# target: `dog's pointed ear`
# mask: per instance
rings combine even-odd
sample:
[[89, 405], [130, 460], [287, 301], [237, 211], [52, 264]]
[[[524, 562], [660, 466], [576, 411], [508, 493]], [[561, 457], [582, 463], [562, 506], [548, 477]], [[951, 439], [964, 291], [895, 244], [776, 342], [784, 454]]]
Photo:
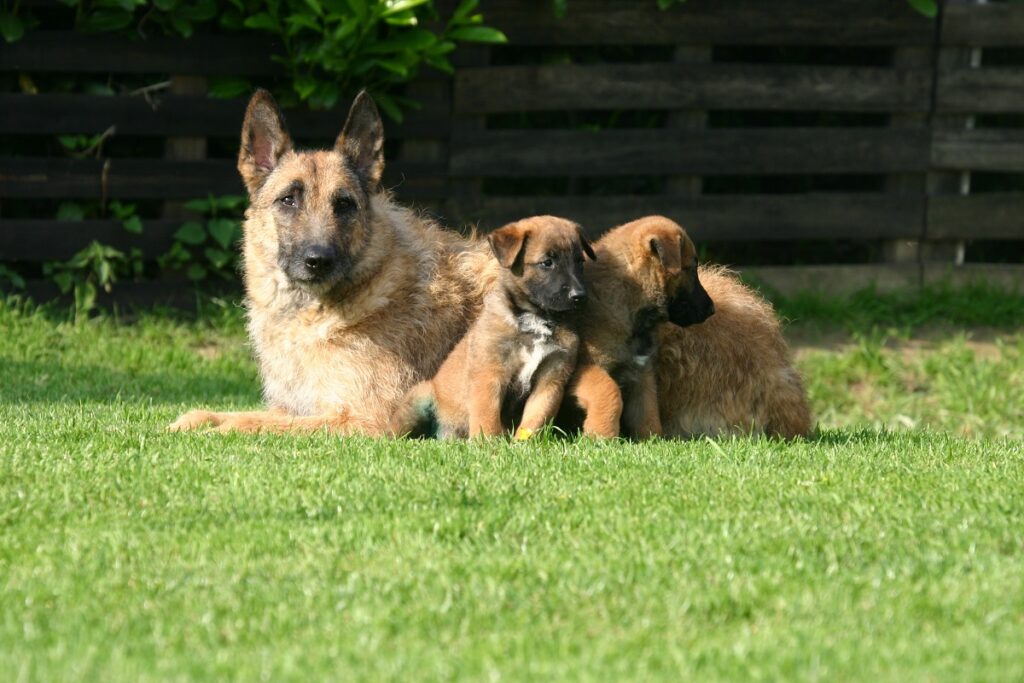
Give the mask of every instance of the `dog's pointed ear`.
[[651, 253], [659, 259], [666, 272], [673, 274], [679, 273], [682, 267], [681, 256], [681, 243], [675, 245], [673, 240], [669, 239], [665, 236], [659, 235], [649, 236], [648, 247]]
[[529, 232], [518, 223], [511, 223], [491, 233], [488, 237], [489, 244], [497, 260], [502, 267], [512, 269], [517, 265], [521, 265], [521, 260], [525, 252], [525, 247]]
[[586, 236], [582, 227], [577, 224], [576, 227], [579, 237], [581, 246], [584, 253], [588, 257], [593, 261], [597, 261], [597, 258], [591, 243]]
[[254, 94], [249, 102], [243, 123], [240, 148], [237, 165], [240, 174], [251, 196], [255, 195], [271, 172], [277, 165], [282, 155], [292, 149], [292, 142], [287, 130], [284, 119], [275, 101], [268, 91], [259, 88]]
[[371, 96], [364, 89], [356, 97], [351, 107], [344, 127], [335, 144], [335, 150], [343, 155], [349, 160], [368, 193], [374, 193], [379, 186], [384, 168], [384, 146], [383, 123], [376, 105]]

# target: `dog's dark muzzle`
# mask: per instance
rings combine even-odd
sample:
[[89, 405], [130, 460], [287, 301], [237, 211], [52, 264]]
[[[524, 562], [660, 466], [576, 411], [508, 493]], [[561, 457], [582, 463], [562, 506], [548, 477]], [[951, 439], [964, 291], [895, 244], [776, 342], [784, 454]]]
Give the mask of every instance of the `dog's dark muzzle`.
[[700, 323], [706, 320], [715, 313], [715, 305], [703, 287], [698, 286], [692, 293], [681, 292], [668, 306], [668, 315], [669, 321], [679, 326], [683, 327]]
[[319, 284], [337, 278], [344, 265], [342, 255], [334, 245], [308, 245], [295, 250], [291, 256], [284, 261], [283, 268], [291, 280], [308, 284]]

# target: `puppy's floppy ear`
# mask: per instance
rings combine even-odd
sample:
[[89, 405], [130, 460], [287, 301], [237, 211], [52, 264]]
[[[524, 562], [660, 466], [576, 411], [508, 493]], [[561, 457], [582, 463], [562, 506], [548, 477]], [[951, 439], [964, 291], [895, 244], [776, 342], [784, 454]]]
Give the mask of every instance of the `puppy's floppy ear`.
[[530, 233], [518, 223], [511, 223], [491, 233], [488, 237], [488, 241], [493, 253], [502, 267], [510, 269], [517, 265], [521, 265], [521, 260], [524, 255], [526, 242]]
[[343, 155], [349, 160], [368, 193], [374, 193], [379, 185], [384, 167], [384, 146], [383, 123], [377, 108], [371, 96], [364, 90], [357, 95], [350, 109], [346, 123], [335, 144], [335, 150]]
[[292, 149], [292, 143], [282, 115], [273, 98], [267, 90], [259, 89], [253, 95], [248, 105], [242, 128], [241, 141], [237, 167], [250, 195], [254, 196], [271, 172], [277, 165], [282, 155]]
[[581, 247], [586, 256], [590, 258], [592, 261], [596, 261], [596, 255], [589, 240], [584, 233], [582, 226], [577, 224], [576, 228], [579, 236]]
[[681, 243], [677, 244], [672, 240], [660, 235], [654, 235], [649, 238], [648, 245], [649, 250], [660, 260], [662, 265], [666, 272], [673, 274], [679, 273], [682, 267], [681, 256]]

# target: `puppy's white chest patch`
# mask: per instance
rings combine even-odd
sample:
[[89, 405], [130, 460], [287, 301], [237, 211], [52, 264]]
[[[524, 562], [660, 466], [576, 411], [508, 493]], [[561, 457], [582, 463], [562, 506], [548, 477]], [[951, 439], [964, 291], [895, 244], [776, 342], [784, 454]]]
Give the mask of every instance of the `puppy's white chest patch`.
[[634, 355], [633, 358], [634, 363], [639, 367], [645, 367], [648, 363], [650, 359], [650, 355]]
[[522, 346], [519, 351], [520, 369], [515, 379], [522, 393], [527, 393], [531, 388], [533, 376], [546, 357], [558, 350], [558, 346], [552, 342], [553, 328], [551, 323], [531, 313], [525, 313], [518, 316], [517, 321], [520, 331], [529, 334], [532, 339], [532, 344]]

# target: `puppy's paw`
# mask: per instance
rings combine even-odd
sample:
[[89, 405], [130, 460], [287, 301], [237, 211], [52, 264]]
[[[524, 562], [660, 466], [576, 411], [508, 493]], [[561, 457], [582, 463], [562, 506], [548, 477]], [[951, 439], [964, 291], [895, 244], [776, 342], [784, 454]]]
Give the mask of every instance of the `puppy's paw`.
[[192, 410], [182, 415], [167, 427], [167, 431], [174, 432], [179, 432], [196, 430], [202, 427], [220, 424], [220, 420], [217, 414], [209, 411], [201, 410]]

